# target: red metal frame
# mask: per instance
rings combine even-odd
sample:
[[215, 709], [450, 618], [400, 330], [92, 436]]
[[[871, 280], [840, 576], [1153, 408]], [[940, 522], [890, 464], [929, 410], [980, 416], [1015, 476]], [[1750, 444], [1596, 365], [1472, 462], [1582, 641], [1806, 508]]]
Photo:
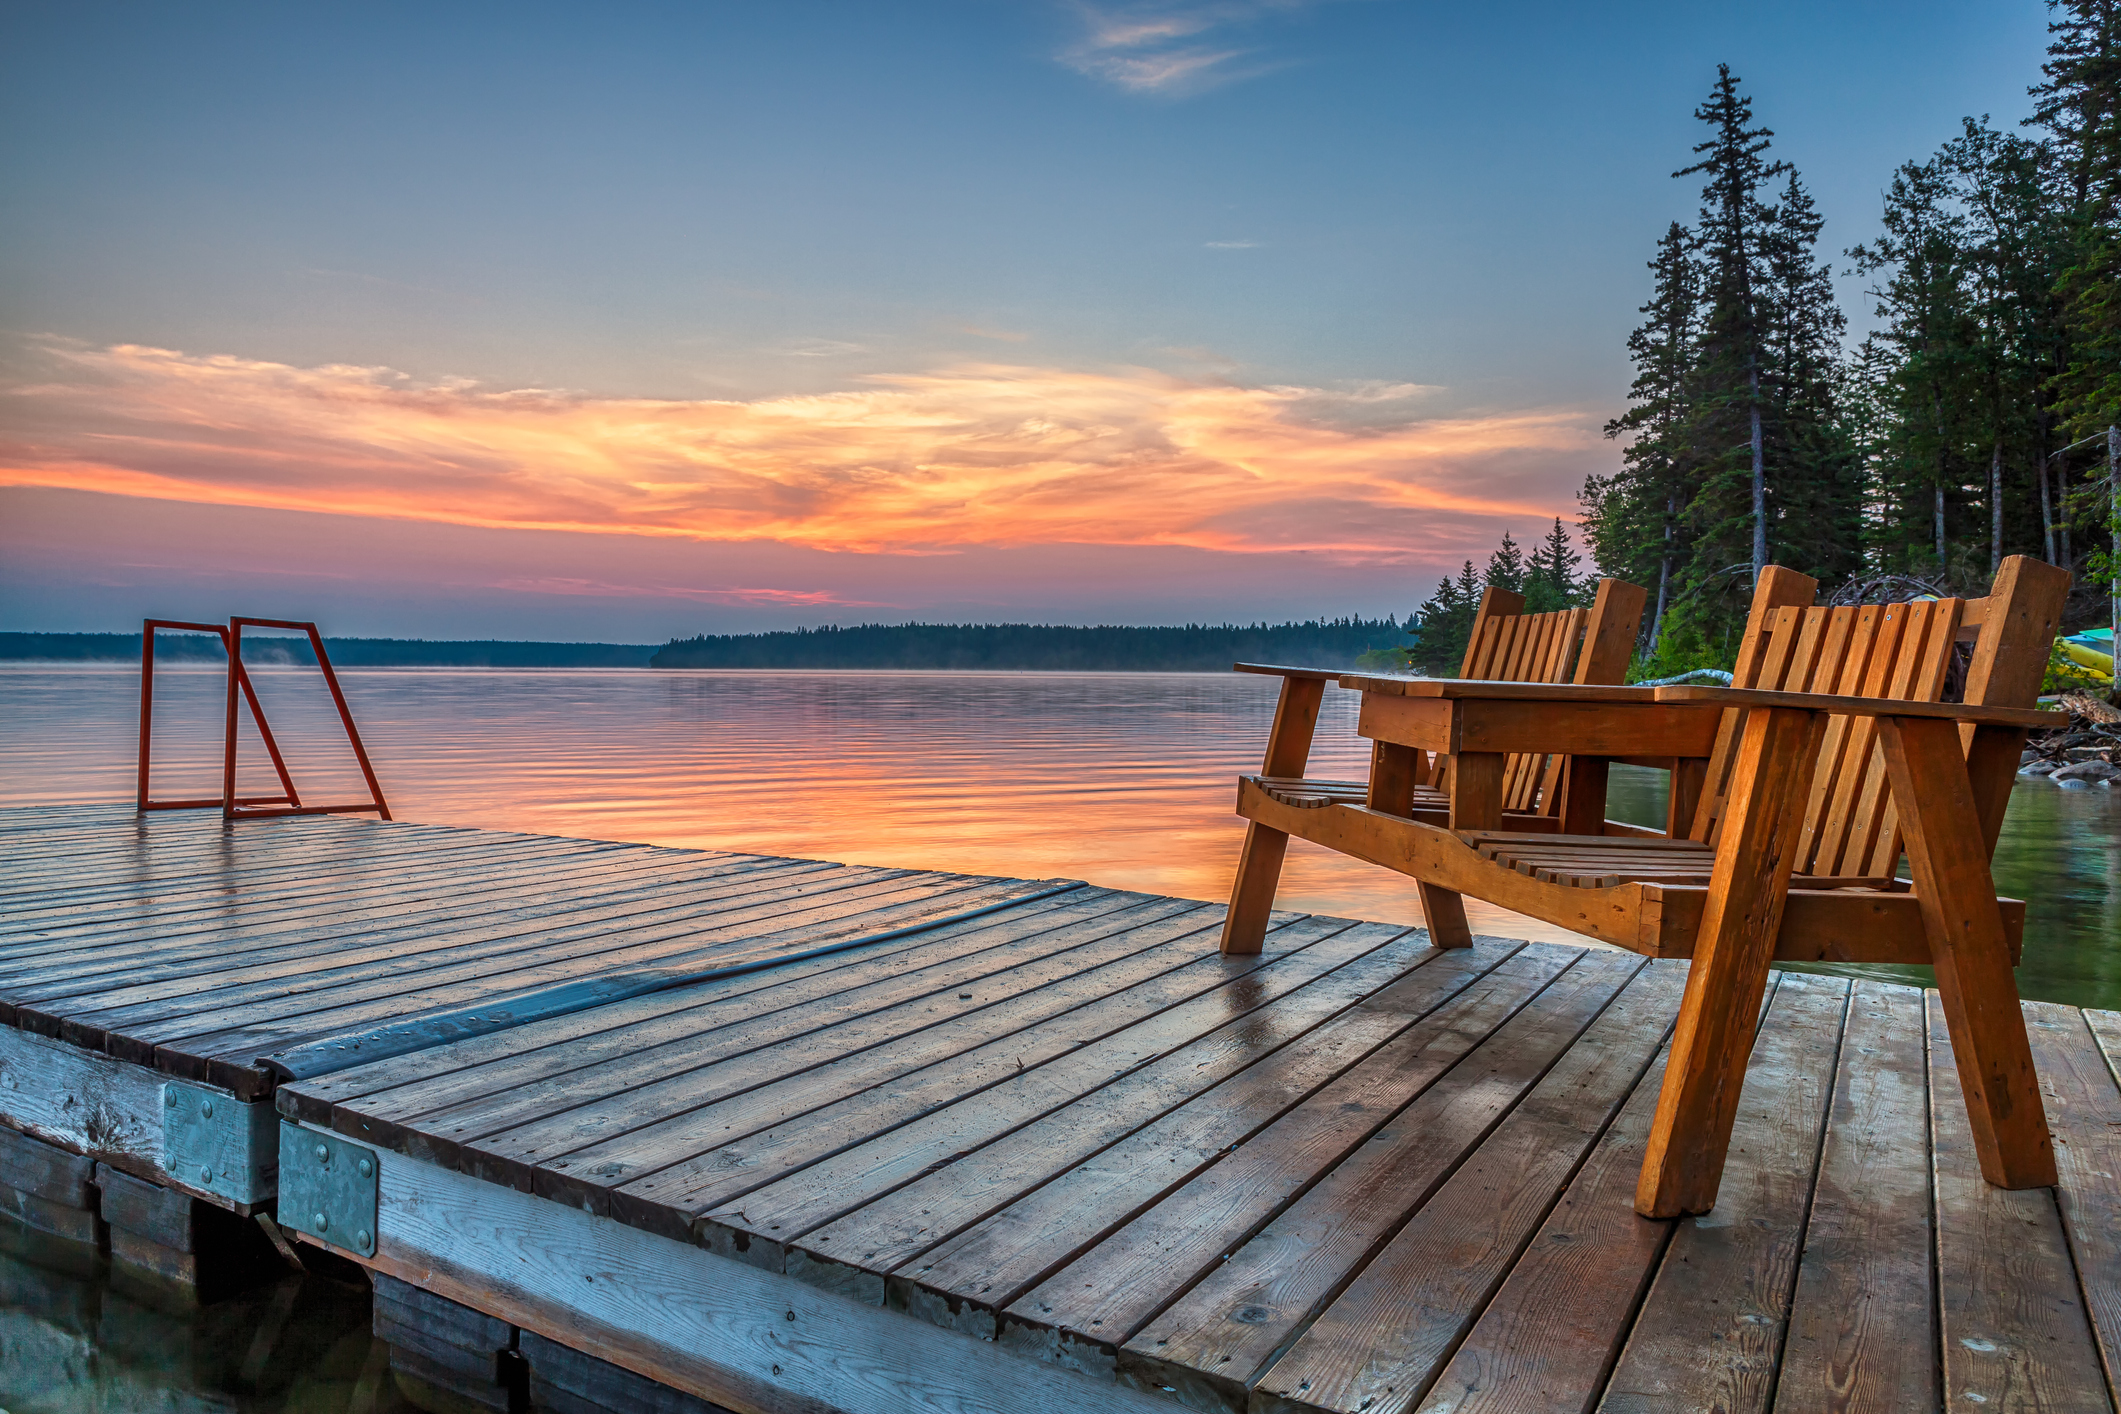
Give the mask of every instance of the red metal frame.
[[[295, 815], [374, 812], [385, 821], [392, 817], [315, 623], [239, 617], [230, 618], [226, 637], [230, 666], [226, 702], [222, 807], [224, 819], [271, 818]], [[371, 795], [369, 802], [316, 806], [300, 805], [257, 703], [241, 658], [242, 629], [247, 626], [305, 632]], [[239, 686], [247, 699], [275, 765], [288, 789], [287, 802], [238, 800], [234, 794], [237, 759], [237, 697]]]
[[[202, 808], [224, 808], [229, 804], [223, 797], [158, 801], [150, 798], [151, 736], [154, 682], [155, 634], [163, 629], [214, 634], [227, 652], [231, 640], [228, 628], [221, 625], [154, 619], [143, 620], [140, 732], [137, 772], [137, 807], [138, 811]], [[240, 806], [283, 804], [299, 805], [299, 797], [248, 676], [239, 661], [233, 660], [236, 678], [261, 736], [267, 747], [284, 792], [282, 796], [248, 797], [233, 802]]]
[[[137, 777], [137, 807], [139, 811], [219, 807], [225, 819], [268, 818], [290, 815], [373, 812], [386, 821], [392, 817], [315, 623], [236, 617], [227, 626], [160, 619], [143, 619], [141, 712]], [[241, 633], [244, 626], [277, 628], [306, 633], [371, 795], [370, 802], [307, 807], [302, 802], [241, 657]], [[155, 634], [160, 629], [209, 633], [219, 637], [228, 660], [222, 794], [217, 798], [158, 801], [151, 798], [150, 790]], [[237, 702], [239, 692], [267, 750], [284, 794], [273, 796], [238, 797], [234, 794], [237, 759]]]

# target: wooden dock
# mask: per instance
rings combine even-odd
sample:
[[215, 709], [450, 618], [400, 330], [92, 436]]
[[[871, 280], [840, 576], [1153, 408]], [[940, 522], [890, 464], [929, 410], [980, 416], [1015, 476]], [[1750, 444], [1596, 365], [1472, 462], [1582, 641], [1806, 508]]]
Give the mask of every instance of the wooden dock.
[[[1488, 937], [1451, 952], [1400, 926], [1280, 913], [1259, 957], [1220, 957], [1221, 906], [1107, 889], [331, 818], [243, 822], [91, 806], [0, 811], [0, 1118], [39, 1144], [335, 1250], [378, 1273], [377, 1327], [403, 1331], [409, 1372], [446, 1386], [456, 1354], [499, 1342], [555, 1410], [593, 1407], [598, 1380], [648, 1379], [735, 1410], [1285, 1411], [2114, 1410], [2121, 1314], [2121, 1014], [2025, 1004], [2062, 1169], [2059, 1189], [2007, 1193], [1980, 1180], [1936, 998], [1917, 989], [1784, 971], [1770, 984], [1718, 1208], [1673, 1224], [1638, 1219], [1632, 1192], [1686, 963]], [[21, 1184], [0, 1152], [0, 1196], [65, 1205]]]

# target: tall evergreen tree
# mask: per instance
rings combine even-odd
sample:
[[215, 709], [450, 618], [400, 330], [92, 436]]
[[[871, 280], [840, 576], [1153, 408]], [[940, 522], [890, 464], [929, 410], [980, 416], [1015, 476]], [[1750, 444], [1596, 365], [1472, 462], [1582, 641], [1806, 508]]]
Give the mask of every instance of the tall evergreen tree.
[[2084, 436], [2121, 420], [2121, 0], [2049, 0], [2049, 8], [2062, 16], [2049, 24], [2051, 41], [2043, 72], [2046, 81], [2029, 89], [2036, 102], [2031, 122], [2048, 128], [2057, 147], [2060, 197], [2071, 236], [2070, 260], [2056, 284], [2070, 347], [2056, 386], [2072, 431]]
[[[1768, 560], [1764, 377], [1765, 350], [1760, 288], [1765, 278], [1766, 244], [1776, 215], [1761, 198], [1763, 186], [1788, 169], [1786, 163], [1767, 161], [1773, 131], [1753, 125], [1751, 103], [1727, 65], [1719, 65], [1717, 83], [1695, 117], [1711, 127], [1711, 136], [1694, 148], [1699, 160], [1674, 176], [1705, 175], [1698, 237], [1703, 268], [1703, 317], [1695, 379], [1695, 403], [1706, 461], [1689, 513], [1698, 539], [1695, 592], [1712, 589], [1724, 567], [1713, 562], [1725, 556], [1749, 563], [1755, 579]], [[1711, 563], [1698, 564], [1703, 550]]]
[[1599, 570], [1614, 577], [1656, 587], [1655, 602], [1647, 627], [1648, 647], [1654, 652], [1676, 573], [1689, 549], [1682, 514], [1689, 497], [1697, 459], [1689, 438], [1692, 417], [1691, 384], [1698, 332], [1699, 278], [1690, 231], [1673, 221], [1649, 265], [1654, 277], [1651, 299], [1639, 311], [1649, 317], [1629, 335], [1628, 348], [1637, 373], [1628, 394], [1632, 407], [1605, 425], [1607, 438], [1627, 437], [1620, 471], [1609, 477], [1589, 476], [1580, 497], [1585, 507], [1584, 532]]
[[1860, 461], [1840, 406], [1846, 375], [1839, 347], [1847, 322], [1836, 300], [1830, 266], [1817, 260], [1816, 248], [1823, 221], [1794, 168], [1785, 168], [1786, 181], [1763, 239], [1763, 278], [1759, 301], [1766, 411], [1762, 440], [1773, 478], [1760, 474], [1754, 488], [1761, 514], [1755, 530], [1756, 565], [1765, 541], [1768, 554], [1782, 563], [1800, 557], [1808, 574], [1834, 582], [1859, 568], [1861, 551]]

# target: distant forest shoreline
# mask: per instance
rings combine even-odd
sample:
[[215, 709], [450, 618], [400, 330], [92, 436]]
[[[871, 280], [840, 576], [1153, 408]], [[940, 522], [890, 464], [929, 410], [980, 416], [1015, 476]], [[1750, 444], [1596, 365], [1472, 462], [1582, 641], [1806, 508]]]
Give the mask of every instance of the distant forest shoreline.
[[[1286, 662], [1328, 668], [1352, 668], [1365, 652], [1403, 647], [1411, 628], [1388, 616], [1249, 625], [1111, 626], [879, 624], [695, 637], [657, 645], [326, 637], [327, 650], [337, 667], [647, 668], [686, 669], [1094, 671], [1226, 671], [1234, 661]], [[139, 634], [0, 632], [0, 661], [138, 662]], [[218, 643], [202, 634], [164, 633], [156, 640], [158, 662], [219, 662], [223, 657]], [[305, 640], [277, 636], [246, 640], [245, 661], [308, 664], [312, 659]]]
[[876, 624], [739, 635], [707, 635], [672, 642], [654, 655], [650, 665], [660, 668], [752, 668], [1065, 671], [1227, 671], [1234, 661], [1284, 662], [1329, 668], [1352, 667], [1364, 652], [1400, 647], [1408, 630], [1390, 616], [1376, 620], [1349, 618], [1278, 624], [1141, 627], [1111, 626]]

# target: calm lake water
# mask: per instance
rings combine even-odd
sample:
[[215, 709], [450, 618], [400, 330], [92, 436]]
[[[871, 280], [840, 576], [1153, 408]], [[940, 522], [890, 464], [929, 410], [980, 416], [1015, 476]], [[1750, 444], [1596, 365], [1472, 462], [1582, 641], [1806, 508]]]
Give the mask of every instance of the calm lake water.
[[[1241, 675], [368, 670], [342, 677], [396, 815], [407, 820], [1016, 876], [1058, 877], [1211, 900], [1225, 898], [1242, 827], [1231, 811], [1234, 773], [1257, 767], [1278, 683]], [[152, 1299], [92, 1265], [73, 1268], [0, 1225], [0, 1406], [17, 1414], [143, 1409], [367, 1411], [392, 1407], [361, 1295], [312, 1276], [199, 1310]], [[2015, 791], [1995, 867], [2001, 887], [2030, 904], [2021, 991], [2036, 998], [2121, 1008], [2121, 791], [2068, 792], [2030, 781]], [[0, 805], [132, 798], [138, 673], [127, 666], [0, 665]], [[222, 677], [209, 669], [158, 674], [157, 795], [217, 795]], [[315, 675], [267, 668], [256, 676], [306, 799], [357, 798], [360, 785]], [[1411, 882], [1296, 841], [1280, 899], [1289, 908], [1408, 923], [1421, 921]], [[1368, 752], [1353, 730], [1353, 694], [1330, 693], [1312, 773], [1360, 777]], [[1622, 819], [1662, 821], [1662, 776], [1618, 768], [1610, 812]], [[1521, 937], [1572, 938], [1530, 919], [1468, 904], [1477, 930]], [[251, 751], [243, 788], [271, 789], [262, 750]], [[1865, 969], [1920, 980], [1925, 969]]]

